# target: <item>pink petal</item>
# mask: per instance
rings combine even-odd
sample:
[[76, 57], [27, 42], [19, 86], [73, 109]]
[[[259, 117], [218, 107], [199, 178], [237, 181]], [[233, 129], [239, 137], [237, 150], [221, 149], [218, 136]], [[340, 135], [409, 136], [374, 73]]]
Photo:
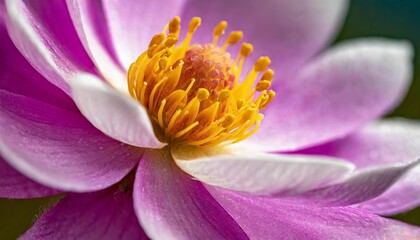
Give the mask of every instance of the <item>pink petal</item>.
[[222, 206], [237, 222], [251, 239], [364, 239], [416, 239], [420, 238], [420, 228], [408, 225], [376, 216], [351, 207], [323, 207], [307, 204], [302, 204], [296, 203], [292, 200], [257, 197], [258, 196], [248, 196], [209, 186], [207, 188], [212, 195]]
[[248, 239], [241, 229], [218, 203], [212, 198], [208, 192], [200, 182], [193, 180], [179, 169], [173, 161], [168, 149], [162, 150], [147, 150], [139, 164], [134, 187], [134, 200], [135, 210], [140, 222], [148, 236], [152, 239]]
[[36, 71], [27, 61], [16, 48], [12, 42], [2, 21], [0, 24], [0, 52], [2, 57], [0, 59], [0, 89], [22, 95], [64, 108], [73, 110], [77, 110], [77, 108], [69, 96], [53, 85]]
[[164, 146], [155, 136], [152, 124], [150, 120], [147, 112], [143, 106], [129, 96], [122, 93], [118, 92], [107, 85], [93, 75], [80, 74], [73, 79], [71, 85], [72, 96], [78, 107], [84, 116], [97, 128], [109, 136], [122, 142], [139, 147], [152, 148], [160, 148]]
[[[374, 167], [379, 167], [388, 164], [396, 164], [412, 160], [420, 157], [420, 123], [417, 121], [401, 120], [386, 120], [372, 124], [360, 131], [343, 139], [311, 149], [306, 150], [301, 153], [330, 155], [347, 159], [355, 163], [359, 168]], [[415, 167], [383, 194], [376, 198], [362, 204], [359, 207], [376, 213], [389, 215], [403, 212], [420, 205], [420, 178], [420, 167]]]
[[277, 154], [267, 154], [247, 151], [242, 149], [230, 152], [225, 151], [218, 152], [195, 149], [181, 149], [183, 150], [173, 151], [174, 158], [178, 166], [187, 173], [199, 180], [208, 184], [233, 190], [263, 195], [278, 194], [294, 194], [329, 185], [339, 182], [348, 176], [354, 168], [354, 165], [334, 158], [329, 158], [313, 156]]
[[325, 204], [338, 206], [347, 205], [351, 205], [364, 202], [382, 194], [396, 183], [408, 173], [412, 169], [419, 165], [420, 159], [404, 164], [397, 164], [368, 168], [356, 172], [353, 176], [338, 184], [315, 190], [306, 193], [300, 196], [307, 198], [312, 202], [316, 201]]
[[68, 194], [38, 219], [33, 226], [20, 239], [148, 239], [138, 223], [138, 221], [134, 213], [132, 197], [130, 193], [124, 192], [115, 187], [95, 193], [73, 194]]
[[361, 127], [368, 122], [384, 114], [397, 105], [406, 92], [412, 75], [411, 64], [412, 50], [410, 45], [405, 42], [400, 42], [376, 39], [351, 41], [341, 44], [316, 59], [302, 70], [297, 78], [293, 80], [288, 88], [278, 90], [276, 98], [267, 110], [260, 130], [252, 137], [247, 142], [262, 151], [281, 151], [301, 149], [345, 136]]
[[150, 41], [154, 34], [160, 33], [168, 22], [174, 17], [180, 14], [183, 5], [186, 0], [157, 0], [153, 1], [141, 0], [130, 0], [123, 3], [118, 0], [109, 0], [102, 3], [104, 9], [112, 40], [120, 61], [126, 69], [136, 60], [141, 53], [147, 50]]
[[105, 188], [119, 181], [135, 166], [142, 155], [142, 151], [116, 141], [105, 136], [92, 126], [79, 113], [62, 109], [25, 97], [0, 90], [0, 152], [2, 156], [11, 166], [32, 179], [49, 187], [71, 191], [91, 191]]
[[66, 92], [69, 90], [66, 80], [70, 75], [76, 71], [83, 71], [94, 72], [93, 65], [82, 46], [71, 23], [68, 11], [65, 5], [62, 1], [55, 1], [52, 3], [33, 1], [27, 2], [11, 0], [6, 2], [7, 12], [8, 15], [6, 19], [8, 30], [14, 43], [31, 64], [37, 70], [52, 83]]
[[125, 71], [123, 71], [117, 61], [111, 41], [106, 18], [103, 7], [103, 3], [100, 1], [89, 1], [67, 0], [67, 3], [71, 18], [84, 47], [105, 79], [113, 85], [116, 89], [127, 91]]
[[283, 80], [288, 80], [287, 76], [294, 72], [298, 66], [302, 64], [321, 49], [326, 46], [335, 34], [345, 16], [348, 4], [346, 0], [333, 0], [319, 1], [303, 0], [299, 1], [279, 0], [261, 1], [241, 0], [233, 0], [227, 1], [221, 0], [203, 1], [195, 0], [185, 5], [184, 12], [182, 16], [184, 23], [188, 23], [191, 17], [198, 16], [203, 18], [202, 25], [193, 38], [199, 42], [207, 43], [212, 41], [214, 27], [222, 20], [228, 20], [228, 31], [239, 30], [244, 31], [244, 41], [254, 44], [254, 52], [251, 59], [246, 62], [253, 65], [252, 59], [265, 55], [269, 56], [272, 60], [274, 69]]
[[8, 165], [0, 156], [0, 198], [18, 198], [16, 199], [25, 198], [36, 198], [54, 195], [60, 193], [59, 191], [46, 187], [35, 182], [27, 178]]

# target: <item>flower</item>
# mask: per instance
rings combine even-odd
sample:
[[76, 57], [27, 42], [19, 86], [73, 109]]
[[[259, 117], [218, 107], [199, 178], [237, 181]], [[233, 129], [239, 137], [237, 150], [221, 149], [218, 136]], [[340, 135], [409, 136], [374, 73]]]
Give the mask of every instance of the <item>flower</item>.
[[[420, 126], [417, 122], [406, 120], [375, 120], [397, 105], [407, 88], [411, 74], [411, 46], [406, 42], [377, 39], [349, 41], [317, 54], [331, 39], [344, 14], [347, 1], [268, 1], [261, 4], [254, 1], [131, 1], [123, 3], [119, 1], [12, 1], [0, 2], [1, 24], [0, 139], [1, 167], [0, 196], [10, 198], [30, 198], [65, 193], [65, 197], [40, 217], [23, 238], [133, 239], [137, 238], [170, 239], [262, 239], [295, 238], [299, 239], [398, 238], [417, 238], [420, 234], [420, 229], [377, 216], [397, 213], [419, 205], [418, 163]], [[241, 64], [251, 45], [227, 46], [188, 45], [194, 31], [193, 43], [217, 42], [225, 24], [224, 17], [231, 27], [243, 30], [245, 40], [253, 43], [253, 53], [244, 61], [243, 69], [250, 70], [251, 79], [265, 86], [254, 87], [257, 95], [241, 102], [248, 92], [239, 81]], [[208, 101], [209, 107], [221, 99], [210, 90], [224, 91], [235, 96], [223, 99], [253, 109], [248, 115], [233, 109], [221, 111], [219, 118], [203, 112], [202, 101]], [[199, 118], [177, 121], [183, 110], [194, 110], [210, 121], [211, 133], [218, 132], [210, 139], [202, 125], [193, 123]], [[224, 74], [213, 88], [200, 83], [193, 92], [201, 68], [210, 76], [212, 67]], [[178, 88], [184, 94], [174, 100], [170, 97], [177, 87], [166, 82], [177, 68], [182, 72], [174, 78], [186, 86]], [[173, 121], [167, 104], [175, 104], [176, 99], [185, 101], [177, 118]], [[188, 29], [186, 41], [175, 46], [180, 29]], [[180, 62], [169, 62], [178, 52], [186, 67], [178, 68]], [[221, 49], [226, 47], [232, 55], [239, 51], [238, 61], [229, 58]], [[227, 44], [233, 44], [243, 36], [235, 31]], [[177, 15], [183, 20], [192, 19], [190, 25], [179, 26]], [[149, 65], [153, 56], [165, 47], [154, 64]], [[168, 22], [169, 34], [157, 35]], [[193, 16], [200, 16], [204, 23], [197, 30], [200, 20]], [[269, 62], [276, 75], [266, 69]], [[260, 81], [258, 71], [266, 75]], [[186, 50], [192, 55], [189, 64]], [[234, 121], [241, 124], [230, 129]], [[209, 68], [204, 62], [212, 60]]]

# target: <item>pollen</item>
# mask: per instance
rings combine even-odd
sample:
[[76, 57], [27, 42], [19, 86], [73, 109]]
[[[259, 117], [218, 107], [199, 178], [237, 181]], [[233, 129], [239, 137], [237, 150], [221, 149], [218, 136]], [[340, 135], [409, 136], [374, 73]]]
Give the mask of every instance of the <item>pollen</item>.
[[270, 89], [274, 74], [273, 70], [269, 68], [270, 58], [263, 56], [256, 60], [251, 70], [246, 74], [242, 73], [245, 59], [251, 55], [254, 47], [249, 43], [242, 43], [236, 57], [232, 58], [227, 49], [232, 45], [239, 44], [243, 37], [243, 33], [239, 30], [230, 32], [223, 44], [219, 45], [219, 41], [228, 26], [226, 21], [220, 22], [214, 29], [212, 42], [207, 44], [191, 44], [192, 37], [201, 24], [201, 19], [197, 17], [192, 18], [188, 25], [187, 32], [182, 42], [178, 42], [181, 29], [181, 21], [180, 17], [174, 17], [161, 32], [152, 37], [148, 49], [140, 55], [136, 61], [131, 64], [128, 74], [128, 88], [130, 95], [146, 108], [153, 123], [157, 134], [160, 139], [169, 143], [199, 146], [209, 146], [234, 143], [244, 140], [257, 131], [263, 118], [262, 110], [266, 108], [275, 97], [275, 92]]

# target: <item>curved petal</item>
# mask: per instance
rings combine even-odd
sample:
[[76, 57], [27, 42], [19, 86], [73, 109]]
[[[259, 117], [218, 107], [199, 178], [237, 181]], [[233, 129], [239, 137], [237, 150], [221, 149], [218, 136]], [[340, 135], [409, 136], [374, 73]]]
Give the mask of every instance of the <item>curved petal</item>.
[[72, 80], [71, 87], [72, 97], [82, 113], [94, 126], [109, 136], [120, 141], [132, 145], [147, 148], [161, 148], [165, 145], [159, 141], [154, 134], [153, 127], [146, 110], [137, 102], [130, 97], [113, 89], [92, 75], [83, 74], [79, 74]]
[[67, 78], [77, 71], [95, 72], [93, 64], [83, 48], [72, 25], [66, 5], [61, 1], [55, 1], [51, 3], [39, 1], [28, 1], [24, 2], [20, 0], [7, 0], [6, 3], [8, 15], [6, 20], [9, 33], [14, 43], [20, 51], [31, 64], [37, 70], [52, 83], [68, 93]]
[[96, 129], [79, 113], [61, 109], [35, 100], [0, 90], [0, 151], [3, 158], [13, 167], [30, 178], [47, 186], [63, 190], [80, 192], [97, 190], [105, 188], [119, 181], [135, 166], [142, 155], [142, 151], [116, 141], [105, 136]]
[[409, 171], [419, 165], [420, 159], [404, 164], [395, 164], [364, 169], [355, 173], [353, 176], [338, 184], [319, 189], [314, 190], [306, 193], [301, 196], [312, 202], [318, 202], [322, 204], [334, 205], [335, 206], [351, 205], [364, 202], [382, 194], [396, 183]]
[[133, 202], [131, 194], [119, 190], [114, 187], [113, 188], [98, 192], [79, 194], [68, 194], [38, 219], [32, 227], [20, 239], [148, 239], [139, 225], [133, 209]]
[[[396, 164], [420, 157], [420, 122], [400, 119], [384, 120], [370, 125], [360, 131], [345, 138], [317, 147], [312, 148], [300, 152], [306, 154], [323, 154], [347, 159], [356, 164], [359, 168], [378, 167], [388, 164]], [[362, 204], [359, 207], [376, 213], [390, 215], [405, 211], [420, 205], [420, 166], [417, 166], [404, 176], [389, 189], [378, 197]]]
[[209, 184], [233, 190], [265, 195], [278, 194], [286, 195], [294, 194], [340, 182], [349, 175], [354, 168], [354, 165], [334, 158], [316, 157], [300, 155], [269, 154], [250, 152], [244, 150], [240, 150], [229, 152], [218, 152], [187, 148], [172, 152], [175, 160], [180, 168], [195, 178]]
[[[212, 41], [214, 27], [222, 20], [227, 20], [230, 30], [240, 30], [244, 32], [244, 40], [254, 45], [254, 52], [251, 59], [265, 55], [271, 57], [273, 69], [280, 73], [283, 81], [302, 64], [325, 46], [335, 34], [345, 16], [348, 4], [346, 0], [326, 0], [320, 1], [302, 0], [298, 1], [280, 0], [271, 0], [262, 2], [249, 0], [232, 0], [228, 1], [220, 0], [207, 1], [191, 0], [185, 6], [183, 15], [184, 22], [188, 22], [191, 17], [198, 16], [203, 18], [202, 25], [194, 36], [198, 42], [207, 43]], [[252, 64], [253, 60], [247, 60], [247, 63]]]
[[216, 201], [212, 198], [208, 192], [200, 182], [193, 180], [179, 169], [173, 161], [168, 149], [161, 150], [146, 150], [137, 170], [134, 191], [134, 204], [135, 210], [140, 222], [148, 236], [153, 239], [249, 239], [242, 230]]
[[61, 192], [44, 186], [37, 183], [27, 178], [8, 165], [0, 156], [0, 198], [12, 198], [16, 199], [27, 198], [36, 198], [54, 195]]
[[279, 90], [278, 95], [267, 111], [259, 131], [247, 141], [259, 149], [266, 151], [288, 151], [301, 149], [330, 141], [345, 136], [388, 111], [397, 105], [407, 90], [411, 77], [411, 65], [412, 50], [410, 44], [388, 40], [372, 39], [350, 41], [340, 44], [319, 57], [301, 71], [299, 75], [288, 88]]
[[21, 95], [36, 99], [59, 107], [77, 111], [77, 108], [70, 97], [39, 74], [27, 61], [15, 47], [8, 34], [3, 22], [0, 22], [0, 77], [0, 89], [1, 89]]
[[[126, 78], [125, 74], [121, 67], [117, 62], [113, 47], [111, 42], [110, 35], [103, 7], [103, 3], [100, 1], [89, 1], [67, 0], [67, 5], [74, 25], [83, 45], [90, 56], [105, 79], [116, 88], [122, 91], [127, 91]], [[125, 4], [121, 3], [119, 4], [123, 5]]]
[[107, 21], [109, 25], [110, 34], [120, 61], [126, 69], [136, 60], [141, 53], [147, 50], [150, 41], [153, 35], [161, 32], [170, 19], [180, 14], [182, 7], [187, 0], [156, 0], [152, 2], [145, 0], [130, 0], [123, 3], [118, 0], [109, 0], [102, 3], [104, 8]]
[[323, 207], [306, 204], [297, 204], [292, 200], [282, 199], [266, 198], [255, 196], [248, 196], [209, 186], [207, 188], [212, 195], [239, 224], [251, 239], [354, 239], [355, 237], [359, 239], [418, 239], [420, 236], [420, 228], [408, 225], [376, 216], [351, 207]]

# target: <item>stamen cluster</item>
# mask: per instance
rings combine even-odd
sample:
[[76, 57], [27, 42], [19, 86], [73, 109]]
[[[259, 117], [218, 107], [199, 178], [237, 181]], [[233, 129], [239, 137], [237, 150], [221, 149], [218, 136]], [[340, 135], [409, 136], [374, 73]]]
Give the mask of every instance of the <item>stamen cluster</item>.
[[[260, 113], [273, 99], [276, 92], [269, 90], [274, 72], [268, 68], [271, 60], [267, 57], [260, 57], [255, 63], [253, 68], [243, 80], [239, 82], [245, 58], [251, 54], [253, 48], [251, 44], [247, 43], [242, 44], [238, 55], [234, 61], [226, 50], [230, 45], [238, 43], [242, 38], [242, 32], [238, 31], [231, 32], [222, 46], [218, 45], [219, 37], [223, 35], [228, 23], [221, 21], [214, 30], [212, 43], [202, 45], [198, 44], [190, 45], [192, 37], [202, 20], [196, 16], [190, 21], [185, 39], [177, 45], [180, 29], [180, 18], [175, 16], [165, 28], [162, 33], [156, 34], [152, 39], [147, 50], [130, 66], [128, 77], [128, 85], [131, 96], [139, 101], [148, 111], [159, 137], [164, 141], [199, 146], [207, 146], [242, 141], [257, 130], [264, 116]], [[255, 84], [260, 73], [262, 73], [259, 81]]]

